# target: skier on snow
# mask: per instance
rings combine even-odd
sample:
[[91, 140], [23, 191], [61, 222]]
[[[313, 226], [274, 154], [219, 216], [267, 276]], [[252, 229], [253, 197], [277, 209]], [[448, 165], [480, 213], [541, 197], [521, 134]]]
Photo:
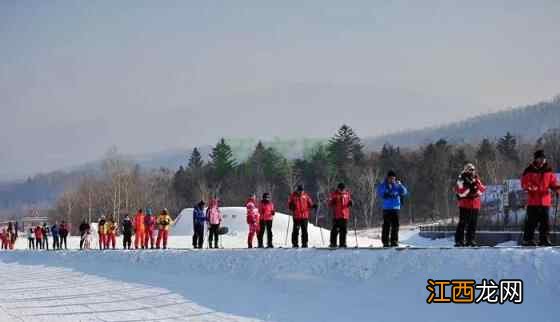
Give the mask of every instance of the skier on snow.
[[316, 209], [317, 205], [313, 204], [311, 197], [304, 191], [303, 185], [298, 185], [295, 192], [290, 195], [288, 202], [288, 208], [293, 212], [293, 220], [292, 243], [293, 248], [299, 247], [298, 243], [299, 235], [299, 231], [301, 228], [302, 234], [301, 239], [303, 248], [308, 248], [308, 232], [307, 228], [309, 219], [309, 214], [311, 209]]
[[59, 228], [60, 240], [60, 247], [61, 249], [63, 244], [64, 245], [64, 249], [67, 249], [67, 238], [69, 233], [69, 229], [67, 223], [64, 221], [62, 221]]
[[83, 219], [82, 222], [79, 227], [80, 235], [80, 249], [83, 249], [87, 236], [91, 228], [89, 224], [87, 223], [85, 219]]
[[249, 227], [248, 238], [247, 243], [248, 241], [248, 248], [252, 248], [252, 243], [255, 236], [259, 231], [259, 221], [260, 217], [258, 209], [256, 205], [256, 196], [252, 195], [249, 199], [246, 204], [247, 215], [246, 220]]
[[110, 248], [115, 249], [116, 247], [116, 234], [117, 226], [113, 218], [111, 216], [107, 222], [106, 222], [105, 226], [106, 238], [105, 236], [106, 244], [106, 249]]
[[214, 248], [218, 248], [219, 232], [220, 225], [223, 219], [222, 215], [219, 208], [218, 199], [212, 199], [209, 201], [209, 205], [206, 212], [209, 224], [209, 248], [213, 248], [212, 243], [214, 240]]
[[197, 248], [201, 249], [203, 245], [204, 235], [204, 224], [207, 219], [204, 210], [205, 202], [201, 200], [194, 208], [193, 213], [193, 228], [194, 230], [192, 242], [193, 248]]
[[525, 224], [523, 240], [522, 244], [526, 246], [535, 246], [534, 235], [535, 228], [539, 225], [539, 246], [552, 246], [548, 236], [549, 232], [549, 212], [552, 202], [551, 190], [560, 191], [560, 187], [557, 182], [556, 177], [551, 168], [547, 163], [546, 156], [543, 150], [539, 150], [534, 153], [534, 160], [525, 170], [521, 180], [522, 188], [528, 192], [527, 218]]
[[168, 235], [170, 226], [173, 222], [171, 218], [167, 209], [163, 209], [158, 217], [157, 222], [159, 228], [156, 245], [157, 249], [161, 248], [160, 247], [160, 243], [163, 242], [163, 249], [167, 248]]
[[48, 235], [50, 230], [46, 222], [44, 224], [43, 222], [42, 231], [43, 243], [42, 247], [47, 249], [45, 250], [49, 250]]
[[258, 247], [263, 249], [264, 245], [264, 235], [266, 229], [267, 235], [267, 248], [273, 248], [273, 235], [272, 231], [273, 217], [275, 214], [275, 210], [274, 203], [270, 199], [270, 193], [264, 193], [261, 201], [259, 207], [260, 220], [260, 224], [259, 231], [257, 236], [258, 240]]
[[106, 231], [106, 220], [105, 215], [101, 215], [101, 216], [98, 222], [98, 227], [99, 245], [99, 249], [101, 250], [107, 248]]
[[330, 243], [329, 247], [337, 247], [337, 235], [339, 235], [339, 247], [343, 248], [347, 247], [346, 239], [350, 214], [350, 209], [352, 206], [352, 200], [350, 192], [347, 191], [344, 183], [339, 183], [336, 191], [332, 192], [329, 201], [329, 206], [333, 209], [334, 215], [333, 225], [330, 236]]
[[54, 251], [55, 250], [60, 249], [60, 242], [59, 238], [60, 234], [60, 229], [57, 221], [51, 228], [51, 232], [53, 239], [53, 243], [52, 247]]
[[145, 217], [142, 209], [138, 209], [134, 219], [135, 239], [134, 243], [135, 249], [138, 249], [139, 247], [143, 249], [145, 247], [144, 242], [144, 232], [145, 228], [144, 225]]
[[[477, 220], [481, 206], [481, 202], [480, 197], [486, 189], [476, 172], [476, 168], [472, 163], [466, 164], [457, 181], [455, 189], [458, 199], [459, 208], [460, 214], [455, 236], [455, 247], [472, 246], [476, 246], [475, 237]], [[466, 245], [465, 242], [465, 227], [466, 229]]]
[[154, 237], [155, 232], [156, 228], [156, 216], [152, 214], [152, 210], [153, 209], [149, 208], [146, 210], [146, 214], [144, 220], [144, 242], [145, 248], [149, 248], [148, 247], [149, 244], [151, 249], [154, 249], [155, 238]]
[[122, 223], [123, 241], [123, 249], [130, 249], [132, 244], [132, 237], [133, 225], [131, 220], [128, 214], [126, 214], [124, 218]]
[[35, 235], [36, 247], [38, 249], [43, 249], [43, 230], [41, 226], [39, 225], [37, 225], [34, 230]]
[[408, 194], [406, 187], [398, 180], [395, 171], [389, 170], [385, 180], [377, 188], [377, 194], [383, 201], [383, 215], [382, 238], [383, 247], [387, 247], [391, 246], [394, 247], [398, 246], [399, 214], [401, 208], [402, 198]]

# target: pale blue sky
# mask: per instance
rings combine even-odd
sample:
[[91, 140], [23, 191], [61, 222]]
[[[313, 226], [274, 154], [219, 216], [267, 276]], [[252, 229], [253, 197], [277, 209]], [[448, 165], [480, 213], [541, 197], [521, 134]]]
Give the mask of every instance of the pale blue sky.
[[25, 1], [5, 0], [0, 2], [0, 136], [0, 178], [12, 178], [64, 167], [99, 158], [113, 144], [125, 153], [141, 153], [215, 143], [219, 137], [328, 137], [344, 122], [354, 127], [361, 136], [372, 136], [388, 132], [444, 123], [483, 113], [544, 100], [560, 92], [560, 31], [560, 1], [143, 1]]

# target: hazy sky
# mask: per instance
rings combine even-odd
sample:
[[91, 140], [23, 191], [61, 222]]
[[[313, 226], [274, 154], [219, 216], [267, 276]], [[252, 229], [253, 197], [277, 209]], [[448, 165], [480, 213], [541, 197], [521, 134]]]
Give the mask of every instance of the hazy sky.
[[215, 143], [219, 137], [328, 137], [344, 122], [354, 127], [360, 136], [371, 136], [403, 129], [439, 124], [482, 113], [540, 101], [560, 93], [560, 1], [368, 1], [122, 1], [26, 1], [4, 0], [0, 5], [0, 180], [74, 165], [99, 158], [113, 144], [126, 153], [141, 153]]

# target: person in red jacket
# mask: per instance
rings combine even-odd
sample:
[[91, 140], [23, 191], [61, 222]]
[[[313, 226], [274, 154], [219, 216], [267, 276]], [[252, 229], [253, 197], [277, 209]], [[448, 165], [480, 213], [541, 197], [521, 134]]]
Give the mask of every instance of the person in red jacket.
[[329, 206], [333, 209], [334, 215], [333, 225], [330, 236], [330, 247], [337, 247], [337, 237], [339, 237], [339, 247], [347, 248], [346, 239], [350, 214], [350, 209], [352, 206], [351, 192], [347, 191], [344, 183], [339, 183], [336, 191], [332, 192], [329, 201]]
[[140, 248], [145, 249], [144, 238], [145, 224], [144, 226], [145, 217], [142, 209], [139, 209], [136, 214], [134, 218], [135, 240], [134, 244], [136, 249]]
[[[469, 162], [464, 168], [458, 178], [455, 189], [458, 198], [459, 212], [459, 220], [455, 235], [455, 247], [472, 246], [476, 246], [475, 237], [477, 221], [481, 206], [481, 202], [480, 197], [486, 188], [476, 173], [476, 169], [474, 165]], [[465, 227], [466, 229], [466, 244], [465, 241]]]
[[149, 207], [146, 211], [146, 215], [144, 217], [144, 245], [147, 250], [149, 244], [151, 249], [154, 249], [155, 240], [154, 236], [156, 229], [156, 217], [153, 213], [152, 209]]
[[299, 231], [301, 227], [302, 235], [301, 239], [303, 249], [308, 247], [308, 233], [307, 229], [309, 218], [310, 210], [318, 208], [313, 203], [311, 198], [304, 190], [303, 185], [298, 185], [295, 192], [290, 195], [288, 202], [288, 208], [292, 211], [293, 215], [292, 248], [298, 248]]
[[247, 214], [247, 224], [249, 225], [248, 240], [248, 248], [252, 248], [252, 243], [255, 236], [259, 231], [259, 221], [260, 217], [258, 209], [256, 206], [256, 197], [252, 196], [246, 204]]
[[258, 247], [263, 249], [264, 245], [264, 237], [265, 229], [267, 232], [267, 248], [273, 248], [273, 236], [272, 229], [273, 217], [275, 213], [275, 208], [273, 203], [270, 199], [270, 193], [264, 193], [261, 201], [259, 206], [260, 222], [260, 227], [259, 232], [257, 236], [258, 240]]
[[549, 213], [552, 202], [551, 190], [560, 191], [555, 175], [547, 162], [545, 154], [543, 150], [539, 150], [534, 153], [534, 160], [525, 170], [521, 180], [522, 188], [528, 192], [527, 214], [522, 245], [528, 246], [535, 246], [534, 235], [535, 228], [539, 225], [539, 246], [551, 246], [548, 236], [549, 232]]

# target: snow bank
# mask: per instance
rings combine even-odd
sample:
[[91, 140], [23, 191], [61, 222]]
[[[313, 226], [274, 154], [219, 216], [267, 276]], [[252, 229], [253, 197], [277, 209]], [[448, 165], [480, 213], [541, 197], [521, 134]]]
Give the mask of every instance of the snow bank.
[[[0, 262], [25, 265], [60, 266], [118, 281], [136, 283], [170, 290], [193, 302], [218, 312], [269, 321], [509, 321], [558, 321], [553, 310], [560, 299], [560, 251], [552, 248], [532, 249], [465, 249], [446, 250], [427, 249], [413, 250], [378, 249], [374, 250], [316, 250], [312, 249], [232, 250], [195, 251], [191, 250], [146, 251], [64, 252], [37, 252], [17, 251], [0, 253]], [[427, 304], [426, 280], [431, 279], [445, 279], [520, 279], [524, 280], [524, 303], [519, 305], [508, 303], [503, 305], [477, 304]], [[0, 288], [0, 299], [5, 296]]]
[[[223, 237], [222, 245], [226, 248], [243, 248], [247, 246], [247, 241], [248, 226], [246, 222], [246, 209], [243, 207], [222, 207], [221, 209], [224, 219], [222, 225], [228, 227], [229, 233]], [[283, 213], [277, 212], [274, 217], [273, 224], [273, 236], [275, 246], [287, 246], [291, 247], [292, 217]], [[188, 237], [192, 236], [193, 229], [192, 208], [186, 208], [177, 217], [174, 224], [171, 229], [171, 236], [177, 236]], [[309, 243], [310, 247], [325, 247], [329, 245], [330, 231], [325, 229], [321, 229], [311, 223], [308, 225]], [[381, 246], [380, 240], [364, 237], [358, 237], [358, 245], [362, 247], [377, 246]], [[353, 231], [349, 231], [347, 238], [347, 245], [353, 248], [356, 244], [356, 239]], [[288, 232], [288, 237], [286, 240], [286, 232]], [[256, 245], [256, 238], [253, 244]]]

